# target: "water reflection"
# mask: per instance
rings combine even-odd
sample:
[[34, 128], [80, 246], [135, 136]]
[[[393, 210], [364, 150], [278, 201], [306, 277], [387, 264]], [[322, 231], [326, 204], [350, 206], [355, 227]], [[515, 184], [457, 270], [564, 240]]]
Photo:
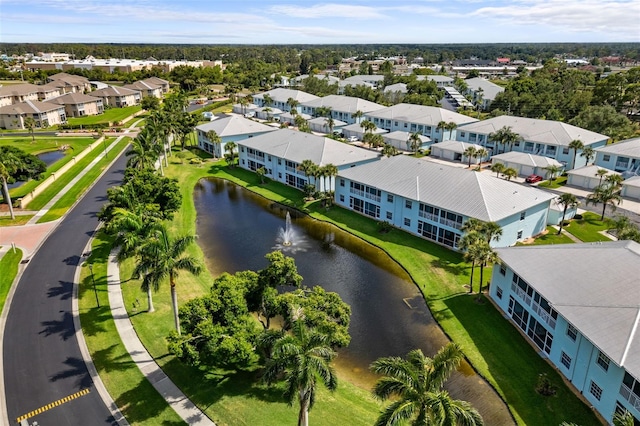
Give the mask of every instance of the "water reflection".
[[[368, 370], [369, 363], [382, 356], [403, 356], [412, 349], [419, 348], [430, 356], [449, 341], [435, 322], [418, 290], [401, 267], [380, 250], [333, 226], [292, 211], [291, 230], [297, 237], [306, 239], [305, 249], [286, 254], [294, 257], [305, 286], [321, 285], [329, 291], [337, 292], [352, 309], [350, 332], [352, 339], [350, 346], [340, 350], [337, 365], [340, 371], [359, 384], [369, 388], [376, 378]], [[210, 271], [215, 275], [225, 271], [232, 272], [249, 269], [257, 270], [266, 267], [265, 255], [272, 250], [286, 219], [287, 209], [281, 205], [270, 202], [235, 185], [218, 179], [202, 180], [196, 187], [194, 198], [197, 211], [197, 234]], [[484, 415], [486, 424], [513, 424], [505, 406], [487, 384], [466, 364], [460, 370], [465, 374], [455, 374], [448, 387], [454, 397], [469, 400]]]

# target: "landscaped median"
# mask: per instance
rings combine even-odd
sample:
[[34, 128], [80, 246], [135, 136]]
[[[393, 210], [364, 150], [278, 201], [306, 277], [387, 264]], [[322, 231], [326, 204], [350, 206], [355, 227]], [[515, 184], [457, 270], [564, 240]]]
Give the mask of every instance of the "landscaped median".
[[19, 249], [10, 249], [0, 260], [0, 314], [4, 307], [8, 293], [9, 293], [11, 286], [18, 272], [20, 262], [22, 258], [22, 251]]

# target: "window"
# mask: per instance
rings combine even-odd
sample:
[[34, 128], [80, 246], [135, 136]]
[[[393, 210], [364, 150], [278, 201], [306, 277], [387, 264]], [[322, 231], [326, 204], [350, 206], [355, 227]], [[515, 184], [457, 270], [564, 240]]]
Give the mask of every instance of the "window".
[[403, 127], [406, 128], [407, 128], [407, 123], [405, 123], [407, 122], [403, 123]]
[[599, 401], [600, 401], [602, 394], [602, 388], [599, 387], [595, 382], [591, 381], [590, 386], [589, 392]]
[[412, 202], [409, 200], [405, 200], [405, 208], [410, 209], [412, 208]]
[[241, 152], [245, 152], [244, 147], [242, 147], [240, 148]]
[[465, 132], [460, 132], [460, 136], [463, 137], [465, 137]]
[[563, 148], [562, 154], [564, 155], [568, 155], [569, 153], [569, 148]]
[[386, 212], [386, 216], [387, 220], [392, 220], [392, 212]]
[[496, 296], [500, 299], [502, 299], [503, 292], [502, 288], [498, 287], [496, 287]]
[[345, 199], [343, 194], [340, 194], [339, 198], [340, 202], [344, 202]]
[[608, 371], [610, 360], [603, 352], [599, 351], [599, 354], [596, 362], [599, 365], [605, 370], [603, 371]]
[[339, 183], [341, 187], [344, 187], [345, 186], [345, 182], [344, 179], [340, 179], [340, 182]]
[[242, 164], [244, 165], [245, 164], [245, 160], [243, 158], [242, 160]]
[[387, 197], [387, 202], [388, 202], [392, 203], [394, 199], [393, 196], [394, 195], [388, 194]]
[[523, 231], [521, 230], [517, 232], [517, 239], [521, 239], [523, 235]]
[[603, 157], [603, 161], [607, 162], [610, 161], [610, 155], [604, 155]]
[[278, 165], [281, 165], [281, 160], [279, 157], [278, 161]]
[[567, 324], [567, 334], [569, 338], [573, 341], [575, 341], [577, 336], [577, 329], [573, 326], [571, 324]]
[[404, 218], [404, 225], [408, 227], [412, 226], [411, 225], [411, 221], [410, 218]]
[[563, 365], [568, 369], [570, 369], [572, 360], [570, 356], [568, 356], [565, 352], [561, 352], [561, 358], [560, 360], [562, 364]]
[[500, 264], [500, 274], [504, 276], [506, 276], [506, 265], [502, 264]]
[[278, 175], [279, 179], [282, 179], [282, 173], [279, 172]]
[[521, 212], [520, 217], [520, 219], [521, 221], [525, 219], [526, 215], [526, 212]]

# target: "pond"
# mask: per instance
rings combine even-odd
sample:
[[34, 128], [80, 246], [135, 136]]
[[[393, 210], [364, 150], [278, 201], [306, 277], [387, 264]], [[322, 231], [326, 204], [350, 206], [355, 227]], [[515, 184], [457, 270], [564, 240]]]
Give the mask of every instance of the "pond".
[[[375, 359], [385, 356], [403, 356], [412, 349], [419, 348], [430, 357], [449, 341], [431, 315], [421, 294], [403, 269], [379, 249], [331, 225], [291, 211], [292, 246], [280, 244], [287, 210], [284, 206], [269, 201], [229, 182], [217, 179], [201, 180], [195, 188], [194, 199], [197, 212], [197, 226], [198, 242], [206, 258], [207, 266], [213, 275], [250, 269], [257, 270], [266, 267], [265, 254], [280, 248], [286, 255], [295, 257], [296, 264], [306, 286], [320, 285], [327, 290], [337, 292], [352, 309], [350, 332], [352, 339], [349, 346], [340, 350], [335, 362], [340, 373], [354, 383], [370, 390], [376, 378], [367, 368]], [[505, 405], [489, 385], [465, 362], [448, 383], [447, 388], [455, 398], [468, 400], [482, 413], [486, 424], [514, 424]]]
[[[50, 166], [65, 156], [65, 152], [60, 150], [53, 150], [55, 151], [50, 151], [38, 154], [35, 155], [49, 167]], [[24, 181], [17, 181], [8, 185], [9, 190], [10, 189], [19, 187], [25, 183]]]

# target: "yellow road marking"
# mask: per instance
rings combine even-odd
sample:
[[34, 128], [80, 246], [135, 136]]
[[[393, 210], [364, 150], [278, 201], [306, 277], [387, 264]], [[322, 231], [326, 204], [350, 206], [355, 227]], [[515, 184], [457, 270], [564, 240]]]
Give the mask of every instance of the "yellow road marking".
[[89, 389], [85, 389], [80, 391], [66, 397], [60, 399], [30, 412], [17, 418], [17, 423], [19, 423], [23, 420], [33, 417], [41, 413], [49, 410], [70, 401], [80, 397], [89, 393], [90, 391]]

